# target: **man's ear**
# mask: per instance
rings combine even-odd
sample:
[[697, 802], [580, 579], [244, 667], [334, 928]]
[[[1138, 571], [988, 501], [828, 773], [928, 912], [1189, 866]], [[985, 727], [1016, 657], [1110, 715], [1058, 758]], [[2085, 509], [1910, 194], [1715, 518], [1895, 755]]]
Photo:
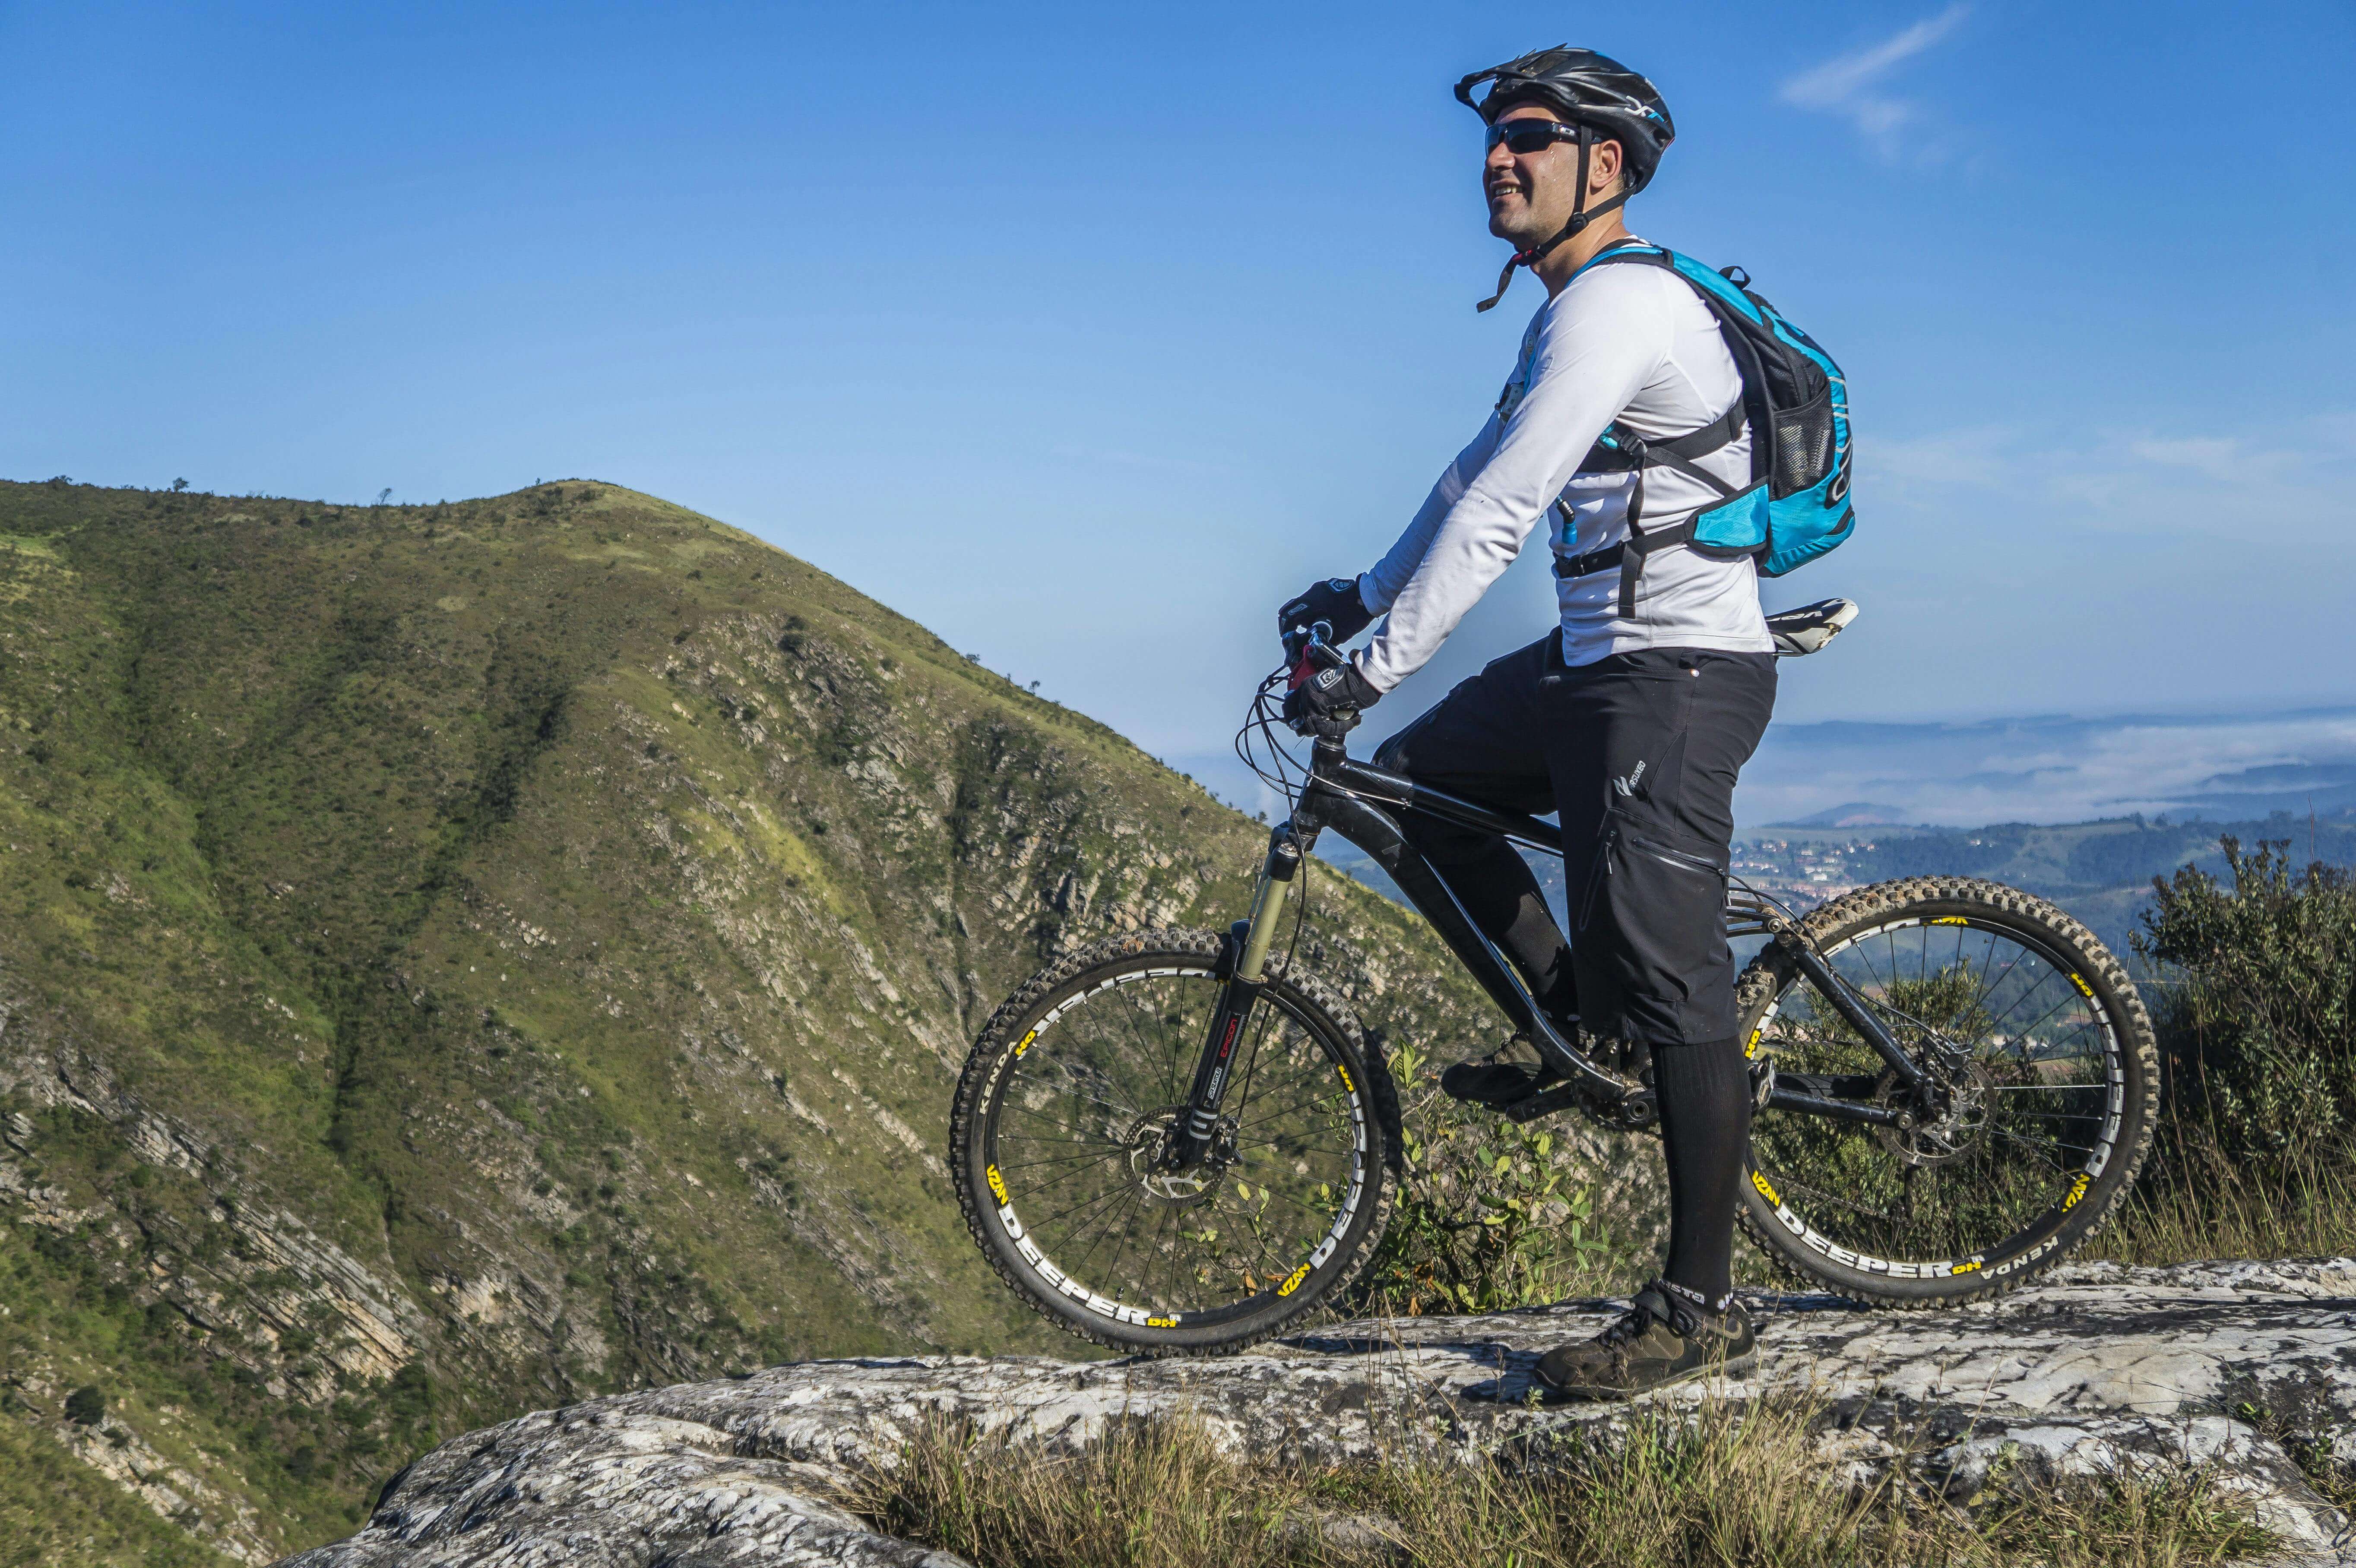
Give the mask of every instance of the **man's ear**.
[[1590, 195], [1611, 195], [1619, 188], [1623, 174], [1623, 153], [1622, 144], [1615, 138], [1594, 143], [1590, 150]]

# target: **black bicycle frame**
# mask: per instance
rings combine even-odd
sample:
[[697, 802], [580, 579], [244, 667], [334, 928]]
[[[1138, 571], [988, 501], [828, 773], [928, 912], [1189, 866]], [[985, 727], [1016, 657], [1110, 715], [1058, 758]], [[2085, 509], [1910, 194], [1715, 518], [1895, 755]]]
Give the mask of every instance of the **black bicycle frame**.
[[[1212, 1148], [1237, 1045], [1245, 1039], [1265, 980], [1265, 962], [1301, 862], [1324, 830], [1333, 830], [1379, 864], [1489, 996], [1572, 1088], [1606, 1105], [1629, 1097], [1631, 1084], [1595, 1064], [1566, 1040], [1508, 963], [1472, 920], [1430, 861], [1409, 842], [1394, 812], [1419, 812], [1558, 857], [1565, 853], [1560, 827], [1539, 818], [1483, 805], [1350, 758], [1340, 741], [1322, 739], [1314, 747], [1310, 774], [1289, 820], [1275, 827], [1248, 917], [1233, 925], [1220, 967], [1225, 983], [1193, 1081], [1188, 1111], [1164, 1157], [1173, 1169], [1198, 1164]], [[1814, 950], [1784, 930], [1778, 933], [1810, 982], [1914, 1094], [1935, 1094], [1940, 1087]], [[1866, 1124], [1903, 1126], [1914, 1120], [1911, 1112], [1847, 1098], [1827, 1090], [1870, 1091], [1870, 1085], [1809, 1081], [1776, 1084], [1768, 1102], [1772, 1108]], [[1730, 906], [1733, 934], [1764, 931], [1762, 906], [1737, 901]]]

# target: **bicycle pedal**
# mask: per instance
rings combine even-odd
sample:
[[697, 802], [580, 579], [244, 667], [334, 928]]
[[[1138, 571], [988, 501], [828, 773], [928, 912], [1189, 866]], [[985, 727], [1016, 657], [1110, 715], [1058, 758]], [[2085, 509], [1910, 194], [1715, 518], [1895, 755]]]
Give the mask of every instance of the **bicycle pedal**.
[[1581, 1104], [1581, 1091], [1576, 1083], [1562, 1083], [1524, 1097], [1499, 1109], [1506, 1119], [1518, 1124], [1524, 1124], [1562, 1110], [1575, 1107]]

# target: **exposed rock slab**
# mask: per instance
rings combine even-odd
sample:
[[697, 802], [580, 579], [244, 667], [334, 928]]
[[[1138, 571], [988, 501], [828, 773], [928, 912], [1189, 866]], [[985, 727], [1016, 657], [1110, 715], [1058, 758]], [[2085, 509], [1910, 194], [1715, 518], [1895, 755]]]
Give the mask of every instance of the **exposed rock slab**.
[[[1533, 1404], [1529, 1371], [1545, 1348], [1595, 1329], [1616, 1304], [1574, 1302], [1503, 1316], [1358, 1322], [1222, 1360], [1139, 1362], [936, 1357], [799, 1363], [734, 1381], [651, 1390], [534, 1414], [443, 1445], [397, 1479], [361, 1533], [286, 1561], [302, 1568], [530, 1568], [541, 1564], [950, 1564], [954, 1558], [873, 1534], [828, 1499], [835, 1479], [887, 1457], [930, 1414], [1055, 1445], [1086, 1444], [1116, 1420], [1184, 1413], [1239, 1447], [1322, 1463], [1395, 1451], [1408, 1431], [1450, 1454], [1528, 1447], [1626, 1421], [1628, 1408]], [[1995, 1303], [1933, 1315], [1864, 1312], [1826, 1296], [1759, 1295], [1762, 1358], [1757, 1375], [1725, 1385], [1730, 1396], [1806, 1389], [1830, 1403], [1826, 1463], [1868, 1475], [1904, 1449], [1958, 1499], [1978, 1491], [2000, 1454], [2019, 1480], [2156, 1464], [2206, 1463], [2254, 1501], [2261, 1520], [2304, 1553], [2356, 1562], [2350, 1521], [2311, 1488], [2283, 1445], [2287, 1440], [2356, 1457], [2356, 1259], [2134, 1269], [2083, 1264]], [[1703, 1394], [1690, 1388], [1660, 1397], [1691, 1403]]]

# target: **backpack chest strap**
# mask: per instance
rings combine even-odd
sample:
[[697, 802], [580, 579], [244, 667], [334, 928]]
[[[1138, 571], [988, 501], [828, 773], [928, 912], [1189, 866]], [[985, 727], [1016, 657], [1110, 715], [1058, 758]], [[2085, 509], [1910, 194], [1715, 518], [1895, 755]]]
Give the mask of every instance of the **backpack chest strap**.
[[1621, 577], [1617, 613], [1622, 619], [1634, 617], [1637, 588], [1646, 556], [1691, 541], [1695, 524], [1691, 515], [1677, 524], [1646, 531], [1635, 523], [1632, 513], [1629, 539], [1584, 555], [1556, 559], [1552, 569], [1557, 579], [1567, 581], [1618, 568]]
[[[1669, 467], [1708, 486], [1724, 498], [1735, 496], [1739, 488], [1699, 466], [1693, 459], [1725, 447], [1741, 432], [1747, 419], [1743, 401], [1739, 397], [1727, 412], [1702, 428], [1676, 437], [1650, 442], [1614, 421], [1583, 461], [1580, 472], [1629, 472], [1635, 475], [1629, 495], [1626, 517], [1629, 537], [1624, 542], [1579, 557], [1556, 560], [1555, 574], [1564, 581], [1619, 566], [1621, 578], [1617, 614], [1633, 619], [1644, 558], [1693, 539], [1695, 513], [1676, 524], [1647, 531], [1641, 525], [1646, 468]], [[1555, 505], [1568, 533], [1574, 522], [1569, 506], [1558, 497]]]
[[1739, 396], [1723, 415], [1697, 430], [1670, 438], [1644, 438], [1615, 420], [1591, 447], [1580, 464], [1579, 473], [1634, 472], [1644, 466], [1671, 466], [1703, 478], [1710, 477], [1691, 464], [1691, 460], [1721, 449], [1740, 435], [1747, 421], [1744, 401]]

